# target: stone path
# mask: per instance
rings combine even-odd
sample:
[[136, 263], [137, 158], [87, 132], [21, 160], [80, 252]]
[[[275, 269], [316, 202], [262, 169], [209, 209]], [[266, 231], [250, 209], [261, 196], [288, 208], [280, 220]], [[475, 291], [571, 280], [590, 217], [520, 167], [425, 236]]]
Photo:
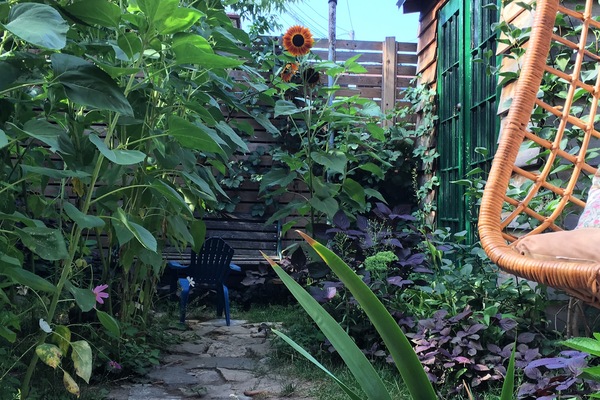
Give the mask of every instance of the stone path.
[[309, 385], [281, 375], [269, 369], [268, 356], [270, 349], [269, 329], [273, 325], [268, 323], [256, 324], [238, 320], [231, 320], [231, 326], [226, 326], [223, 318], [203, 322], [187, 321], [190, 329], [182, 332], [175, 332], [183, 338], [181, 344], [176, 345], [162, 358], [160, 366], [156, 367], [137, 383], [130, 382], [122, 383], [111, 390], [107, 399], [112, 400], [174, 400], [198, 398], [215, 400], [220, 399], [236, 400], [259, 399], [279, 399], [314, 400], [314, 398], [304, 396]]

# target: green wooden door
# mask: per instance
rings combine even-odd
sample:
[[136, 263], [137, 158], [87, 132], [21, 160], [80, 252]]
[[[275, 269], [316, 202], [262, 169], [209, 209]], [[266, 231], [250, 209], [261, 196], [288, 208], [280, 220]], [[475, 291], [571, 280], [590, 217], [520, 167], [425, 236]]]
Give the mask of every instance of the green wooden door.
[[[455, 182], [484, 175], [489, 170], [492, 155], [495, 150], [498, 131], [496, 76], [487, 72], [496, 65], [495, 49], [496, 43], [494, 34], [490, 26], [498, 20], [498, 8], [489, 6], [497, 4], [497, 0], [450, 0], [440, 11], [438, 23], [438, 91], [439, 105], [438, 150], [440, 154], [438, 168], [438, 175], [440, 180], [437, 221], [439, 227], [449, 227], [452, 232], [467, 231], [467, 236], [471, 241], [475, 239], [477, 211], [477, 198], [465, 197], [466, 186]], [[484, 171], [474, 175], [471, 171]]]

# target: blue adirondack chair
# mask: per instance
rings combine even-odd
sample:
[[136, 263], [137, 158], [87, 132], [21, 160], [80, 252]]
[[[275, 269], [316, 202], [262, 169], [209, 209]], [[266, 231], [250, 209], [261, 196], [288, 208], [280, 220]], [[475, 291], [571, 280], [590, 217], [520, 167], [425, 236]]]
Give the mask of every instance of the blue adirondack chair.
[[185, 266], [177, 262], [167, 262], [171, 272], [171, 291], [175, 293], [177, 282], [181, 286], [180, 305], [180, 323], [185, 322], [187, 304], [190, 291], [190, 283], [187, 278], [188, 276], [193, 279], [195, 285], [193, 290], [199, 290], [203, 288], [216, 290], [217, 296], [217, 316], [221, 317], [224, 311], [227, 325], [230, 326], [230, 318], [228, 289], [226, 285], [226, 280], [231, 270], [241, 271], [240, 267], [231, 263], [234, 251], [222, 238], [210, 238], [205, 241], [199, 254], [191, 252], [191, 261], [189, 266]]

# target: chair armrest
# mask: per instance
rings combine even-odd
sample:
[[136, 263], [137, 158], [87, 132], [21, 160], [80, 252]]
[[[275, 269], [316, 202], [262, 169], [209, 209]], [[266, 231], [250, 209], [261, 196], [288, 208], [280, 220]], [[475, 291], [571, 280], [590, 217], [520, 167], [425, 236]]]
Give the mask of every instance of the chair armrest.
[[230, 263], [229, 267], [231, 271], [241, 272], [242, 271], [241, 267], [235, 264], [231, 263]]
[[186, 264], [185, 266], [181, 264], [179, 262], [171, 261], [170, 261], [166, 264], [170, 267], [168, 268], [183, 269], [188, 268], [188, 266]]

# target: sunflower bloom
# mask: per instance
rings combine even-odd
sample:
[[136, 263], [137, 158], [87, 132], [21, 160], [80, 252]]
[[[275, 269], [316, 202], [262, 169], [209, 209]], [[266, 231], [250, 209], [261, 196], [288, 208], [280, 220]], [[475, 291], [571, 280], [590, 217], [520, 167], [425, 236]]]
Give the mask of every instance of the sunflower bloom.
[[293, 76], [295, 75], [299, 68], [298, 64], [294, 63], [287, 63], [283, 68], [280, 75], [282, 80], [286, 82], [290, 82]]
[[289, 28], [283, 37], [283, 46], [291, 55], [296, 56], [300, 56], [308, 54], [310, 50], [314, 43], [310, 29], [297, 25]]

